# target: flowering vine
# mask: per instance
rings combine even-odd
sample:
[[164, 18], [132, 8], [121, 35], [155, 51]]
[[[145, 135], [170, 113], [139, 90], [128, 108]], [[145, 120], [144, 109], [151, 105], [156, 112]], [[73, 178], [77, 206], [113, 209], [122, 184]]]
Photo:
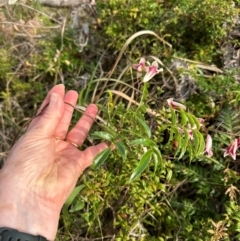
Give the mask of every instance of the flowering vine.
[[[163, 69], [159, 68], [158, 61], [153, 61], [150, 65], [150, 63], [146, 61], [146, 59], [142, 57], [139, 62], [140, 63], [134, 64], [132, 64], [132, 68], [136, 70], [137, 72], [137, 78], [142, 77], [144, 73], [145, 74], [142, 80], [144, 84], [142, 90], [142, 97], [140, 103], [141, 105], [146, 98], [147, 98], [148, 94], [147, 86], [146, 83], [150, 81], [155, 75], [163, 71]], [[223, 155], [224, 157], [229, 156], [231, 156], [233, 160], [236, 160], [236, 152], [238, 148], [239, 146], [240, 148], [240, 136], [238, 139], [234, 139], [231, 143], [225, 150]], [[207, 134], [205, 145], [203, 153], [206, 153], [207, 157], [211, 157], [213, 156], [212, 145], [213, 141], [211, 135]], [[166, 100], [168, 101], [167, 102], [168, 106], [172, 108], [177, 111], [186, 111], [186, 106], [178, 102], [174, 101], [173, 97]], [[187, 132], [189, 140], [193, 140], [194, 138], [193, 132], [197, 129], [197, 125], [190, 126], [189, 124], [187, 127]], [[200, 127], [204, 126], [204, 119], [202, 118], [197, 118]], [[184, 131], [180, 129], [180, 133], [184, 133]]]

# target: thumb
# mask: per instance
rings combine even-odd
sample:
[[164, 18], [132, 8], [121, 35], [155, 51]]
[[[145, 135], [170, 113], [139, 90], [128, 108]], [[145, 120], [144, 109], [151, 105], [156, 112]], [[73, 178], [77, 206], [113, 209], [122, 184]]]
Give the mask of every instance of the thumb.
[[47, 107], [43, 112], [38, 118], [39, 118], [31, 129], [32, 130], [36, 130], [40, 132], [44, 135], [51, 136], [55, 134], [55, 131], [59, 124], [62, 118], [64, 110], [64, 105], [63, 100], [58, 93], [51, 93], [49, 103]]
[[100, 143], [100, 144], [93, 146], [91, 146], [86, 149], [82, 152], [83, 156], [83, 158], [78, 160], [78, 163], [80, 168], [79, 173], [83, 173], [81, 172], [86, 168], [91, 165], [94, 159], [97, 155], [98, 154], [102, 151], [108, 147], [109, 146], [105, 143]]

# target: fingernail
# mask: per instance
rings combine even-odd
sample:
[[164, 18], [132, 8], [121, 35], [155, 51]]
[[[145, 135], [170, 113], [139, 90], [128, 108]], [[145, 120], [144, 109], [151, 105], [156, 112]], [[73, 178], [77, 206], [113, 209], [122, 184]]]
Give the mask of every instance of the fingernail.
[[58, 99], [58, 95], [56, 93], [52, 93], [50, 97], [50, 103], [57, 103]]
[[58, 86], [62, 86], [65, 90], [65, 85], [63, 84], [58, 84]]

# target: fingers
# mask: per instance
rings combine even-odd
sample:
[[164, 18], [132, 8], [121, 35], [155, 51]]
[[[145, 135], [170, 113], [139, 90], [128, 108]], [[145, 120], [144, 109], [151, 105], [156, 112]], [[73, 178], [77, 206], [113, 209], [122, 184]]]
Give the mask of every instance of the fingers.
[[97, 114], [98, 110], [97, 106], [93, 104], [90, 104], [87, 108], [80, 120], [77, 123], [74, 127], [68, 134], [66, 138], [68, 140], [71, 142], [75, 143], [79, 146], [81, 146], [86, 138], [91, 127]]
[[51, 94], [54, 93], [58, 93], [63, 99], [65, 92], [65, 86], [63, 84], [59, 84], [59, 85], [54, 86], [48, 93], [37, 113], [37, 115], [42, 111], [45, 106], [49, 103]]
[[50, 137], [54, 135], [57, 128], [62, 118], [64, 111], [64, 103], [61, 95], [57, 93], [51, 93], [50, 96], [49, 104], [45, 110], [43, 112], [38, 118], [36, 122], [31, 128], [30, 131], [36, 131], [40, 133], [38, 134], [44, 135]]
[[[69, 142], [76, 143], [80, 147], [86, 138], [91, 127], [97, 114], [98, 110], [97, 106], [93, 104], [89, 105], [84, 113], [82, 117], [77, 123], [73, 129], [67, 134], [67, 133], [74, 109], [73, 106], [75, 106], [78, 97], [77, 92], [73, 91], [69, 91], [64, 98], [64, 85], [57, 85], [50, 90], [47, 96], [43, 102], [38, 112], [38, 116], [32, 121], [27, 131], [34, 129], [38, 129], [42, 131], [49, 136], [53, 135], [62, 139], [66, 138]], [[69, 105], [63, 103], [65, 102], [71, 104]], [[55, 101], [53, 100], [58, 99]]]
[[74, 107], [77, 101], [78, 95], [76, 91], [68, 91], [65, 96], [64, 99], [64, 106], [65, 104], [64, 112], [63, 116], [59, 125], [58, 126], [54, 135], [57, 137], [64, 139], [65, 138], [68, 131], [69, 126], [72, 118], [73, 110], [74, 112]]
[[[64, 85], [60, 84], [55, 86], [48, 92], [48, 93], [46, 97], [41, 105], [41, 106], [38, 111], [36, 116], [42, 113], [46, 109], [48, 104], [50, 100], [50, 95], [53, 93], [58, 93], [62, 99], [64, 97], [65, 89]], [[37, 117], [33, 119], [28, 128], [29, 131], [38, 121], [39, 117]]]

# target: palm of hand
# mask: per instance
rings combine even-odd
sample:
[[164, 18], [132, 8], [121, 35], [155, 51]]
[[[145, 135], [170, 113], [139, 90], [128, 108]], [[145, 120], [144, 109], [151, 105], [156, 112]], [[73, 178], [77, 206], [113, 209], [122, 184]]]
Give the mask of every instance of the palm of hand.
[[86, 150], [81, 151], [71, 143], [75, 143], [79, 146], [81, 146], [87, 135], [97, 113], [97, 109], [95, 105], [91, 105], [86, 109], [85, 113], [72, 130], [68, 133], [68, 128], [70, 123], [73, 111], [72, 107], [68, 105], [64, 105], [64, 100], [75, 106], [77, 98], [77, 94], [71, 90], [64, 97], [64, 89], [56, 85], [49, 93], [42, 105], [45, 106], [49, 101], [50, 93], [58, 93], [62, 98], [57, 107], [49, 105], [44, 113], [32, 121], [27, 132], [15, 145], [9, 155], [3, 169], [0, 174], [0, 179], [7, 189], [11, 190], [11, 186], [15, 186], [14, 190], [22, 195], [28, 196], [32, 201], [59, 212], [62, 206], [74, 188], [79, 176], [86, 167], [90, 165], [94, 157], [101, 151], [106, 148], [106, 144], [101, 144], [87, 148]]

